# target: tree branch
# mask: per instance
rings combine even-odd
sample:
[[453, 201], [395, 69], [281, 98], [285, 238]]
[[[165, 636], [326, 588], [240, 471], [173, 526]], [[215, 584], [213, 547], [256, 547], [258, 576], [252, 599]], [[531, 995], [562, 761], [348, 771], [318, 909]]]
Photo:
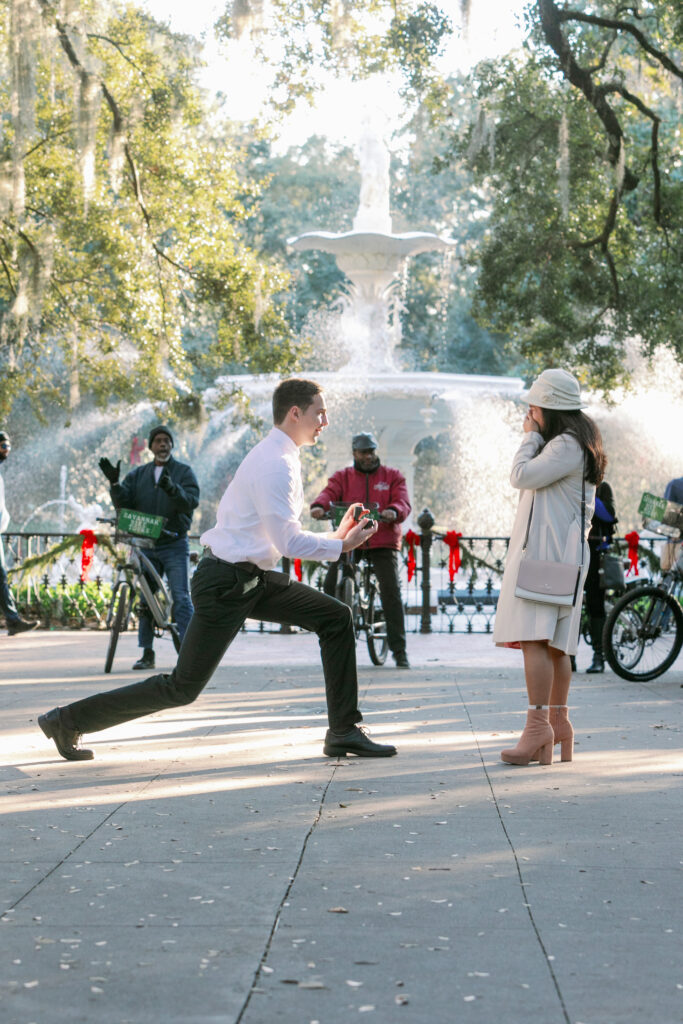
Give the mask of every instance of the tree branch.
[[[62, 48], [77, 75], [82, 79], [89, 74], [82, 64], [71, 42], [66, 27], [51, 9], [48, 0], [38, 0], [43, 9], [54, 17], [54, 22]], [[134, 196], [150, 236], [152, 232], [151, 218], [143, 196], [138, 168], [127, 138], [124, 143], [124, 152], [129, 170]], [[117, 133], [124, 134], [125, 120], [115, 99], [104, 80], [100, 79], [99, 84], [104, 98], [111, 112], [114, 129]], [[158, 260], [162, 260], [195, 280], [200, 279], [200, 275], [169, 257], [150, 237], [150, 245]]]
[[[616, 167], [620, 158], [624, 136], [618, 117], [606, 100], [604, 92], [595, 83], [590, 72], [579, 65], [569, 44], [560, 27], [562, 12], [552, 0], [537, 0], [542, 27], [547, 43], [558, 57], [562, 71], [568, 81], [582, 92], [593, 107], [606, 130], [609, 148], [608, 155], [609, 162]], [[632, 191], [638, 186], [639, 178], [629, 168], [625, 168], [622, 189], [626, 191]]]
[[619, 82], [609, 82], [602, 86], [603, 92], [615, 92], [621, 95], [652, 121], [651, 137], [651, 163], [653, 174], [653, 210], [656, 223], [661, 226], [661, 177], [658, 160], [658, 137], [661, 118], [638, 97]]
[[614, 43], [617, 38], [617, 33], [613, 32], [611, 36], [608, 40], [603, 50], [603, 52], [600, 58], [596, 64], [592, 65], [586, 69], [589, 74], [593, 74], [603, 69], [606, 65], [607, 59]]
[[7, 278], [10, 291], [13, 296], [16, 296], [16, 289], [13, 284], [10, 269], [0, 253], [0, 262]]
[[30, 149], [22, 155], [21, 159], [22, 161], [27, 159], [36, 151], [43, 146], [66, 134], [70, 134], [74, 130], [70, 127], [62, 130], [53, 135], [46, 136]]
[[650, 42], [642, 31], [630, 22], [618, 19], [614, 19], [588, 14], [572, 9], [556, 9], [559, 22], [577, 21], [628, 33], [633, 36], [644, 50], [652, 56], [667, 70], [683, 80], [683, 68], [678, 67], [665, 53], [657, 48]]
[[122, 46], [114, 40], [109, 37], [95, 33], [87, 33], [87, 37], [91, 39], [96, 39], [108, 43], [118, 51], [125, 61], [129, 63], [142, 79], [148, 82], [149, 80], [143, 69], [136, 64], [125, 52]]

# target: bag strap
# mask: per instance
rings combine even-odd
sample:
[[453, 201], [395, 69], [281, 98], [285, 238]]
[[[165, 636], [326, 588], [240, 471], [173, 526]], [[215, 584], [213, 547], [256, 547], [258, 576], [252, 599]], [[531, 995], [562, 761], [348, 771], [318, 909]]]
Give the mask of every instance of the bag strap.
[[[585, 555], [585, 513], [586, 509], [585, 490], [586, 455], [584, 450], [583, 462], [582, 483], [581, 510], [581, 558], [580, 565], [583, 566]], [[536, 492], [534, 489], [526, 530], [525, 536], [522, 548], [522, 552], [526, 551], [532, 519]]]
[[580, 564], [582, 567], [584, 563], [585, 539], [585, 513], [586, 509], [585, 490], [586, 466], [586, 453], [584, 449], [582, 472], [582, 486], [581, 509], [581, 560]]

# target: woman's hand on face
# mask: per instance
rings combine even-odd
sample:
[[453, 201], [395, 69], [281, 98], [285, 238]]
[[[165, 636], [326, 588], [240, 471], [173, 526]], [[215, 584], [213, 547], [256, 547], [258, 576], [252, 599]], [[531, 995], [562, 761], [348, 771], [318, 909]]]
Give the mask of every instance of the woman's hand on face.
[[527, 412], [523, 422], [523, 429], [525, 433], [530, 432], [540, 432], [539, 425], [533, 417], [530, 408]]

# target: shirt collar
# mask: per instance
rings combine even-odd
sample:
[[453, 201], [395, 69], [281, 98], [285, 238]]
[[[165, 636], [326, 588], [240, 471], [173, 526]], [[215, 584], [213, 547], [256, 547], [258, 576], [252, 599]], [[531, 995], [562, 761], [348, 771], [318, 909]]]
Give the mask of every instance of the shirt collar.
[[271, 430], [268, 436], [274, 440], [282, 450], [288, 453], [299, 455], [299, 449], [295, 442], [282, 430], [275, 425]]

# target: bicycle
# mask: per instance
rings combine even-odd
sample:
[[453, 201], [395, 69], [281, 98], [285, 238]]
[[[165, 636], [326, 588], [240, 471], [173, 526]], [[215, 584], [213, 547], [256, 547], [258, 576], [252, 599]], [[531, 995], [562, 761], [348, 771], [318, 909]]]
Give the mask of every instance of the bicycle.
[[[378, 583], [368, 562], [359, 562], [354, 551], [342, 553], [339, 560], [342, 572], [338, 572], [334, 596], [351, 609], [356, 640], [364, 633], [371, 661], [374, 665], [380, 666], [385, 663], [388, 651], [388, 639], [386, 622], [380, 599]], [[333, 520], [336, 527], [349, 506], [345, 503], [332, 503], [330, 511], [324, 517]], [[370, 513], [376, 513], [377, 505]]]
[[[624, 595], [630, 593], [634, 588], [639, 586], [639, 581], [635, 580], [625, 580], [623, 586], [617, 587], [608, 587], [603, 590], [605, 610], [605, 621], [608, 618], [617, 601], [621, 599]], [[588, 646], [592, 648], [593, 642], [591, 631], [590, 619], [585, 598], [582, 604], [580, 624], [580, 635]], [[618, 542], [615, 542], [615, 548], [618, 554]]]
[[164, 518], [130, 510], [120, 509], [117, 519], [99, 518], [98, 521], [115, 526], [114, 544], [124, 540], [129, 546], [125, 560], [116, 564], [117, 575], [112, 585], [112, 595], [105, 622], [106, 628], [111, 632], [105, 660], [104, 673], [111, 673], [119, 635], [128, 629], [131, 613], [135, 599], [142, 600], [155, 625], [155, 636], [160, 637], [166, 631], [170, 633], [176, 652], [180, 650], [180, 638], [177, 626], [173, 620], [173, 608], [172, 597], [162, 578], [152, 563], [143, 553], [144, 548], [153, 547], [155, 540], [163, 533], [171, 537], [176, 535], [163, 529]]
[[[605, 656], [612, 669], [623, 678], [634, 681], [646, 681], [656, 678], [666, 672], [676, 660], [683, 645], [683, 610], [680, 605], [683, 588], [683, 550], [677, 560], [658, 582], [636, 586], [617, 601], [607, 619], [603, 637]], [[644, 517], [644, 525], [649, 529], [666, 536], [671, 540], [680, 539], [683, 531], [683, 506], [645, 493], [638, 509]]]

